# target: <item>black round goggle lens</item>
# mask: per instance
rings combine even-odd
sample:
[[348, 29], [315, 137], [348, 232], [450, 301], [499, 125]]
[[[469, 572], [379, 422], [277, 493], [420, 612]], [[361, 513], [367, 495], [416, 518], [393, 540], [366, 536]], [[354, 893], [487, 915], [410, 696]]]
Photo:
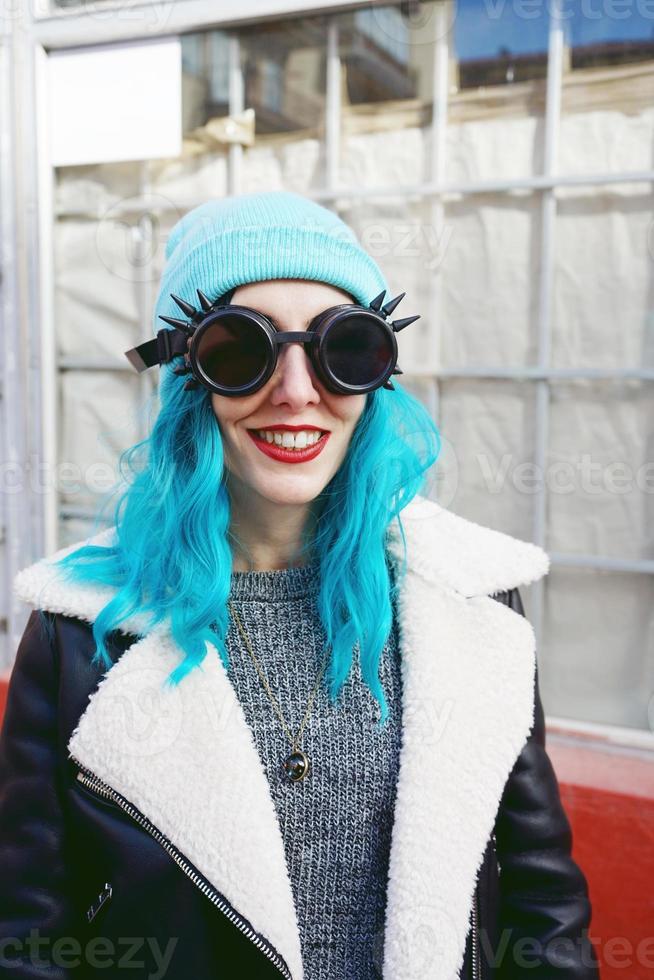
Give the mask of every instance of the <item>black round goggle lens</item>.
[[380, 324], [367, 317], [354, 314], [333, 324], [329, 329], [324, 340], [324, 356], [332, 373], [340, 382], [353, 386], [361, 386], [373, 383], [387, 372], [394, 355], [393, 345], [388, 331]]
[[270, 352], [270, 345], [262, 328], [255, 322], [240, 314], [226, 314], [207, 326], [199, 338], [196, 356], [198, 365], [207, 379], [217, 385], [228, 388], [239, 388], [254, 382], [265, 373], [267, 363]]

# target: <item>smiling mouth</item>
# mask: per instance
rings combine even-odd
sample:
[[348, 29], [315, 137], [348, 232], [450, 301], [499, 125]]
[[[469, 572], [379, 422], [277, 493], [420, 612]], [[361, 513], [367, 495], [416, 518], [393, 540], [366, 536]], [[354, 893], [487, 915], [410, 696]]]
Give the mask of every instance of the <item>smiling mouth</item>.
[[307, 461], [311, 460], [321, 453], [331, 434], [329, 431], [316, 433], [319, 437], [304, 445], [290, 446], [281, 444], [275, 440], [271, 441], [267, 438], [262, 438], [261, 430], [248, 429], [248, 434], [257, 447], [266, 455], [274, 459], [284, 462], [291, 463]]
[[297, 451], [311, 449], [331, 433], [326, 430], [299, 430], [295, 432], [288, 430], [247, 429], [248, 433], [257, 440], [271, 446], [290, 451]]

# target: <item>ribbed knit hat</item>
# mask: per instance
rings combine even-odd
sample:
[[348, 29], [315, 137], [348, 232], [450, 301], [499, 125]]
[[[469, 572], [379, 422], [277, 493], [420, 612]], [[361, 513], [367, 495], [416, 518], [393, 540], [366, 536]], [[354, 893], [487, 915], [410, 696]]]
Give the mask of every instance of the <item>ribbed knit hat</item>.
[[179, 317], [179, 308], [170, 297], [171, 292], [199, 309], [198, 288], [213, 302], [239, 285], [270, 279], [309, 279], [331, 284], [351, 294], [356, 301], [366, 306], [383, 290], [388, 291], [388, 285], [377, 263], [360, 245], [353, 230], [332, 211], [296, 193], [280, 191], [269, 191], [211, 200], [193, 209], [177, 222], [171, 231], [165, 250], [166, 260], [154, 312], [154, 333], [166, 326], [159, 315]]

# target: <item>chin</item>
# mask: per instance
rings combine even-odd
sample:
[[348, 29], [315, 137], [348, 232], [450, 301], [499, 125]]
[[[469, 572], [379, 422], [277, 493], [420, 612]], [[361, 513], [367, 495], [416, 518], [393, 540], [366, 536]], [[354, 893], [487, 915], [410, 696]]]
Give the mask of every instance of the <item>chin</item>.
[[299, 466], [289, 466], [284, 472], [272, 473], [264, 468], [257, 471], [252, 471], [241, 475], [240, 480], [244, 487], [275, 503], [301, 504], [306, 503], [320, 494], [331, 478], [331, 469], [319, 472], [297, 472], [303, 467]]
[[297, 481], [294, 487], [289, 486], [287, 481], [283, 481], [278, 488], [273, 485], [274, 481], [268, 481], [264, 486], [256, 488], [258, 493], [263, 497], [273, 503], [283, 505], [303, 505], [309, 503], [317, 498], [327, 484], [323, 481]]

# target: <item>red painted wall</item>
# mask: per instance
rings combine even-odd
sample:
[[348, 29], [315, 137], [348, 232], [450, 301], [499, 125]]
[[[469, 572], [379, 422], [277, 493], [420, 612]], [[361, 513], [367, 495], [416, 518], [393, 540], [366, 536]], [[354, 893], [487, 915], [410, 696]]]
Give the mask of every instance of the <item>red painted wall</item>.
[[643, 752], [608, 746], [591, 746], [558, 739], [548, 733], [547, 748], [560, 782], [562, 799], [571, 822], [573, 834], [573, 855], [587, 875], [593, 911], [591, 933], [600, 962], [602, 980], [654, 980], [654, 797], [654, 757]]
[[[654, 757], [624, 749], [580, 744], [548, 729], [547, 748], [560, 782], [561, 794], [573, 830], [573, 855], [587, 876], [593, 911], [591, 933], [600, 962], [602, 980], [654, 980], [654, 795]], [[0, 676], [0, 723], [4, 711], [8, 678]]]

